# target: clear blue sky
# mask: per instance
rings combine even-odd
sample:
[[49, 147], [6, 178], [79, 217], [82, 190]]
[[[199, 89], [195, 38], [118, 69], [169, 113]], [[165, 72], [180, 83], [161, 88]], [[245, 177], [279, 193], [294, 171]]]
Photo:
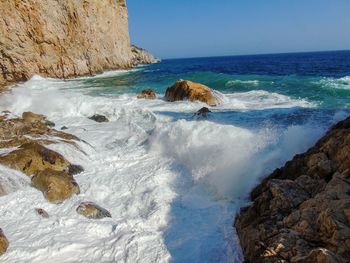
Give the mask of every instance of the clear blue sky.
[[129, 25], [132, 44], [133, 43], [150, 50], [155, 54], [164, 58], [211, 56], [289, 52], [307, 51], [336, 50], [350, 49], [350, 0], [127, 0], [129, 12]]

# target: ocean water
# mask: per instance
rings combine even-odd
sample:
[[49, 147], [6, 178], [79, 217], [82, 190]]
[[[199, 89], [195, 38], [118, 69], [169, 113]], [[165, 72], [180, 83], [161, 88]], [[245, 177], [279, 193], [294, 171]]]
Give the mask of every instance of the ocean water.
[[[44, 114], [59, 128], [67, 125], [68, 131], [87, 141], [78, 144], [84, 153], [71, 146], [62, 143], [48, 146], [62, 153], [73, 163], [81, 164], [86, 170], [76, 178], [82, 193], [58, 205], [48, 203], [40, 192], [30, 187], [30, 180], [19, 172], [0, 166], [1, 179], [14, 192], [0, 199], [0, 226], [5, 232], [10, 242], [9, 251], [0, 259], [6, 262], [121, 262], [241, 262], [243, 257], [233, 224], [234, 217], [242, 206], [249, 204], [249, 192], [264, 177], [298, 153], [305, 151], [319, 139], [329, 127], [350, 114], [350, 51], [334, 52], [225, 57], [169, 60], [128, 71], [107, 72], [97, 76], [68, 80], [49, 79], [36, 76], [25, 83], [18, 85], [0, 97], [0, 110], [9, 110], [16, 116], [28, 111]], [[163, 98], [165, 90], [178, 79], [187, 79], [208, 85], [220, 95], [223, 104], [212, 108], [207, 119], [198, 119], [193, 114], [205, 104], [198, 102], [166, 102]], [[93, 201], [109, 210], [113, 217], [96, 221], [80, 217], [75, 210], [80, 201]], [[153, 88], [157, 93], [157, 100], [137, 100], [135, 94], [145, 88]], [[110, 119], [109, 123], [97, 123], [86, 118], [96, 113], [105, 115]], [[51, 215], [49, 219], [38, 218], [33, 209], [37, 207], [43, 208]]]

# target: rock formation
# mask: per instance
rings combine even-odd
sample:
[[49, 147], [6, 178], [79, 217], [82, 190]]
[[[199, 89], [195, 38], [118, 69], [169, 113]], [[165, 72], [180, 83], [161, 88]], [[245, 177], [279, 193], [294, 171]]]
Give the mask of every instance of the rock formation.
[[251, 192], [252, 205], [242, 209], [236, 220], [235, 224], [247, 262], [349, 262], [350, 256], [350, 117], [334, 126], [317, 144], [305, 153], [297, 155], [282, 168], [276, 170]]
[[160, 61], [160, 59], [155, 57], [148, 51], [142, 48], [132, 45], [131, 47], [132, 57], [132, 61], [133, 65], [146, 64], [150, 64], [155, 63]]
[[[79, 149], [76, 143], [79, 139], [72, 135], [59, 131], [55, 130], [48, 126], [52, 123], [48, 121], [45, 116], [36, 114], [29, 112], [22, 114], [22, 118], [10, 118], [7, 113], [0, 115], [0, 148], [9, 149], [9, 152], [0, 155], [0, 164], [20, 171], [29, 176], [32, 176], [32, 186], [40, 190], [49, 201], [54, 202], [60, 202], [74, 194], [79, 193], [79, 187], [72, 176], [83, 171], [81, 166], [72, 164], [68, 161], [60, 154], [44, 146], [44, 145], [62, 142], [71, 144]], [[6, 194], [6, 185], [1, 185], [4, 181], [0, 179], [0, 194]], [[14, 147], [18, 148], [12, 149]]]
[[172, 102], [175, 101], [183, 100], [196, 101], [200, 101], [206, 103], [210, 106], [215, 106], [219, 104], [218, 99], [214, 95], [213, 91], [208, 87], [199, 83], [192, 82], [187, 80], [178, 80], [174, 85], [170, 87], [166, 90], [165, 99]]
[[135, 63], [144, 62], [149, 57], [141, 50], [141, 60], [131, 51], [128, 27], [128, 16], [125, 0], [94, 1], [90, 0], [71, 1], [57, 0], [5, 0], [0, 2], [0, 86], [12, 82], [28, 80], [33, 74], [61, 78], [66, 78], [97, 73], [109, 69], [131, 68]]
[[156, 99], [156, 94], [154, 90], [150, 89], [146, 89], [144, 90], [140, 93], [137, 96], [138, 99]]
[[9, 245], [9, 243], [4, 233], [3, 232], [3, 231], [0, 227], [0, 256], [5, 253]]
[[80, 214], [90, 219], [100, 219], [106, 217], [111, 217], [111, 216], [110, 212], [98, 205], [92, 202], [82, 202], [77, 208], [76, 210], [78, 214]]

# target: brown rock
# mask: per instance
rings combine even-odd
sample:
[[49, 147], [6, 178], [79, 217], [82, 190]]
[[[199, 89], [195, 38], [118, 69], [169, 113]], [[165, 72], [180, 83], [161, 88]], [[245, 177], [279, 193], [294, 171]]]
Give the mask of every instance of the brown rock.
[[186, 80], [179, 80], [172, 86], [167, 89], [165, 96], [166, 100], [173, 102], [174, 101], [184, 100], [195, 101], [200, 101], [206, 103], [210, 106], [215, 106], [219, 104], [217, 99], [210, 88], [204, 85]]
[[38, 122], [51, 127], [55, 126], [56, 125], [52, 122], [47, 120], [47, 118], [43, 115], [36, 114], [31, 112], [24, 112], [22, 115], [22, 120], [23, 118], [24, 122], [31, 123], [36, 123]]
[[144, 90], [140, 93], [137, 95], [138, 100], [139, 99], [156, 99], [156, 93], [151, 89], [146, 89]]
[[0, 163], [13, 169], [19, 170], [29, 176], [49, 168], [49, 169], [57, 171], [64, 171], [68, 172], [70, 164], [62, 155], [39, 144], [35, 142], [30, 142], [25, 144], [24, 144], [18, 149], [0, 157]]
[[143, 64], [150, 64], [155, 63], [160, 61], [160, 59], [153, 56], [151, 53], [144, 49], [136, 46], [134, 45], [131, 46], [132, 57], [132, 61], [134, 65]]
[[4, 254], [6, 252], [9, 245], [9, 243], [5, 235], [4, 234], [3, 230], [0, 227], [0, 256]]
[[105, 209], [92, 202], [83, 202], [77, 207], [76, 212], [90, 219], [100, 219], [106, 217], [111, 217], [111, 214]]
[[44, 195], [47, 200], [54, 203], [59, 203], [70, 197], [75, 194], [79, 194], [80, 192], [79, 186], [71, 175], [64, 171], [58, 171], [48, 169], [39, 172], [34, 176], [32, 178], [32, 186], [43, 192]]
[[252, 191], [251, 197], [253, 201], [251, 206], [242, 209], [235, 222], [236, 227], [247, 262], [347, 262], [350, 257], [350, 196], [350, 118], [336, 125], [306, 153], [297, 155], [282, 168], [276, 170]]
[[1, 42], [0, 47], [0, 85], [7, 82], [28, 80], [33, 74], [62, 78], [73, 77], [83, 75], [88, 75], [109, 69], [128, 68], [133, 65], [133, 58], [130, 46], [128, 27], [128, 15], [125, 0], [97, 1], [92, 0], [78, 1], [52, 0], [14, 0], [12, 1], [0, 1], [0, 8], [1, 12], [0, 23]]

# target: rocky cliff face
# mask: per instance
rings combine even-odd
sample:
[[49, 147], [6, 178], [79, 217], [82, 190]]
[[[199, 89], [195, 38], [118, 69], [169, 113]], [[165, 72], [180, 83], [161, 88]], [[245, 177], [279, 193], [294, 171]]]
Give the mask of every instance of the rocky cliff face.
[[155, 63], [160, 61], [160, 59], [153, 56], [151, 53], [144, 49], [136, 46], [132, 44], [131, 48], [133, 64], [135, 65], [142, 64], [148, 64]]
[[73, 1], [57, 0], [2, 0], [0, 4], [0, 85], [12, 82], [26, 80], [34, 74], [53, 77], [66, 78], [96, 73], [108, 69], [128, 68], [132, 66], [133, 62], [128, 29], [128, 15], [125, 0], [105, 0], [101, 1], [89, 0], [77, 0]]
[[235, 224], [247, 262], [349, 262], [350, 256], [350, 117], [333, 127], [317, 144], [304, 154], [297, 155], [282, 168], [275, 171], [253, 190], [251, 197], [253, 201], [252, 205], [243, 209], [237, 218]]

